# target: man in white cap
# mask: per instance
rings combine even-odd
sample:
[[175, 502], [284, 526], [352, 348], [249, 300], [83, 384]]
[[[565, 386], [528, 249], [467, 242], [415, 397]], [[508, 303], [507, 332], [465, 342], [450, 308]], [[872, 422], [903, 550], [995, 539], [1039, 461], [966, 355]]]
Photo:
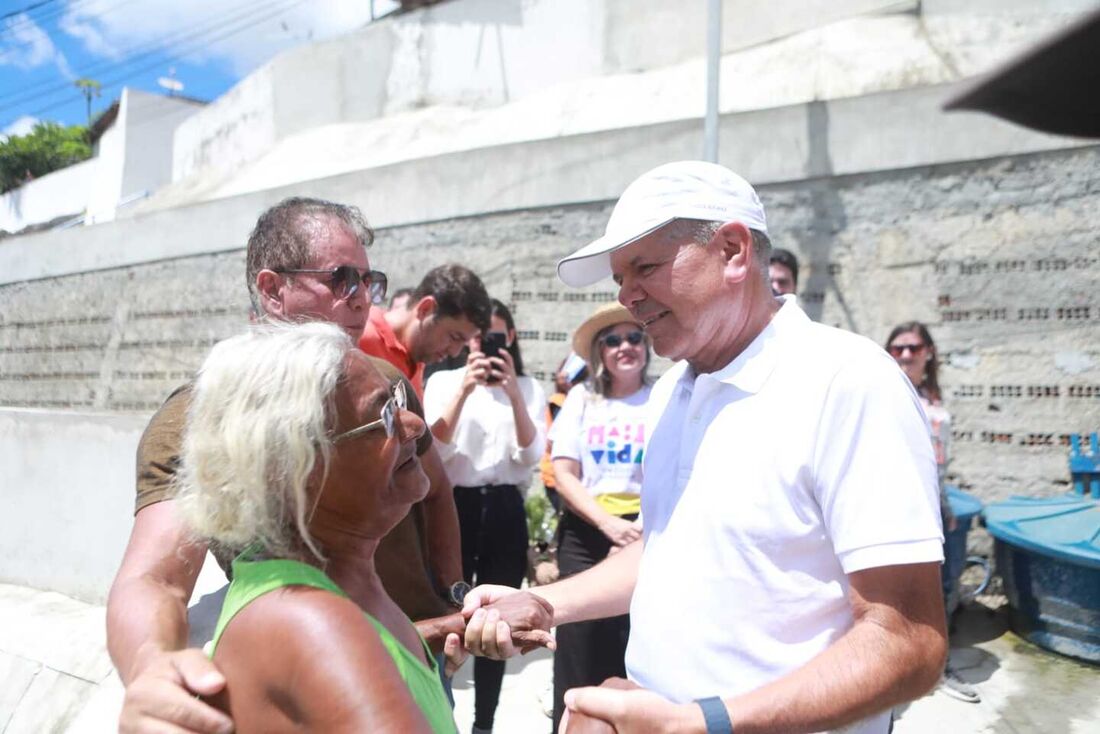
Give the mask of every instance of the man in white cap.
[[[916, 394], [893, 360], [870, 340], [809, 321], [792, 296], [773, 297], [768, 278], [769, 244], [764, 209], [750, 184], [723, 167], [701, 161], [662, 165], [633, 181], [616, 204], [604, 236], [561, 261], [557, 273], [568, 286], [585, 286], [610, 275], [619, 286], [619, 299], [645, 327], [658, 354], [679, 361], [654, 385], [642, 493], [644, 542], [633, 544], [583, 574], [534, 590], [554, 606], [556, 624], [631, 612], [632, 629], [626, 659], [630, 681], [571, 691], [565, 698], [575, 723], [601, 718], [620, 732], [809, 732], [836, 729], [864, 734], [889, 732], [891, 707], [926, 693], [938, 680], [947, 648], [939, 576], [942, 545], [935, 460]], [[497, 624], [479, 609], [466, 633], [467, 647], [497, 655], [513, 652]], [[509, 592], [484, 586], [467, 596], [467, 611]]]

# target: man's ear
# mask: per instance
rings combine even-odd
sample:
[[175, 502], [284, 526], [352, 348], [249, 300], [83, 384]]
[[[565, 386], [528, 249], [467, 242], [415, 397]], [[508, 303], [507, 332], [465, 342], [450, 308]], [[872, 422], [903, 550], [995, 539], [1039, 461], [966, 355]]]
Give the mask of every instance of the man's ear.
[[719, 228], [712, 241], [712, 245], [718, 247], [725, 262], [725, 274], [728, 281], [735, 282], [742, 282], [756, 271], [754, 245], [750, 230], [742, 222], [732, 221], [724, 224]]
[[413, 309], [418, 320], [423, 320], [434, 314], [437, 308], [437, 303], [434, 296], [428, 295], [420, 299], [415, 305]]
[[272, 315], [283, 315], [284, 309], [281, 290], [283, 282], [282, 278], [272, 270], [264, 269], [259, 272], [256, 277], [256, 288], [260, 296], [261, 305], [265, 312]]

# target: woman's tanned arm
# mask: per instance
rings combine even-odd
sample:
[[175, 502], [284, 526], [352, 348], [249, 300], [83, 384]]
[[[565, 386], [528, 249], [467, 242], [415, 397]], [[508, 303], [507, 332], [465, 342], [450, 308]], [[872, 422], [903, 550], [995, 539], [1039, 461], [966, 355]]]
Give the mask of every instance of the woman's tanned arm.
[[333, 732], [398, 731], [406, 734], [432, 731], [372, 624], [352, 601], [321, 589], [304, 588], [276, 590], [253, 601], [232, 620], [218, 644], [214, 660], [227, 676], [226, 694], [214, 701], [232, 715], [240, 734], [290, 725], [302, 731]]

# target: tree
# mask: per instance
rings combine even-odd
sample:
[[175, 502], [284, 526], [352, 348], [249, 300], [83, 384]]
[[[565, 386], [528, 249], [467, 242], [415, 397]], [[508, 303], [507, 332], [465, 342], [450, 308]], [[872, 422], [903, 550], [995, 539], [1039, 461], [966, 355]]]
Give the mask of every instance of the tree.
[[96, 80], [88, 78], [81, 78], [74, 81], [74, 86], [78, 88], [86, 100], [88, 126], [91, 127], [92, 119], [91, 106], [93, 97], [96, 98], [100, 97], [101, 91], [101, 83]]
[[12, 136], [0, 143], [0, 191], [5, 193], [32, 179], [87, 159], [91, 156], [91, 149], [87, 137], [87, 128], [77, 125], [65, 126], [52, 122], [38, 122], [29, 134], [21, 136]]

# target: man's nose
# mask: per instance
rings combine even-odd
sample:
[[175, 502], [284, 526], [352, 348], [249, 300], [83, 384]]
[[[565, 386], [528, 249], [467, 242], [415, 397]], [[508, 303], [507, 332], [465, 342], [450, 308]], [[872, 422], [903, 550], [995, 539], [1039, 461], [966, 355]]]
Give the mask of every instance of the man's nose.
[[398, 417], [399, 438], [400, 442], [414, 441], [420, 438], [426, 432], [426, 425], [423, 419], [419, 415], [406, 408], [400, 410]]
[[363, 310], [369, 312], [372, 304], [370, 298], [368, 289], [361, 285], [345, 300], [349, 308], [356, 311]]
[[625, 307], [630, 309], [632, 305], [644, 300], [645, 296], [644, 292], [635, 285], [635, 281], [628, 277], [624, 277], [619, 285], [618, 300]]

